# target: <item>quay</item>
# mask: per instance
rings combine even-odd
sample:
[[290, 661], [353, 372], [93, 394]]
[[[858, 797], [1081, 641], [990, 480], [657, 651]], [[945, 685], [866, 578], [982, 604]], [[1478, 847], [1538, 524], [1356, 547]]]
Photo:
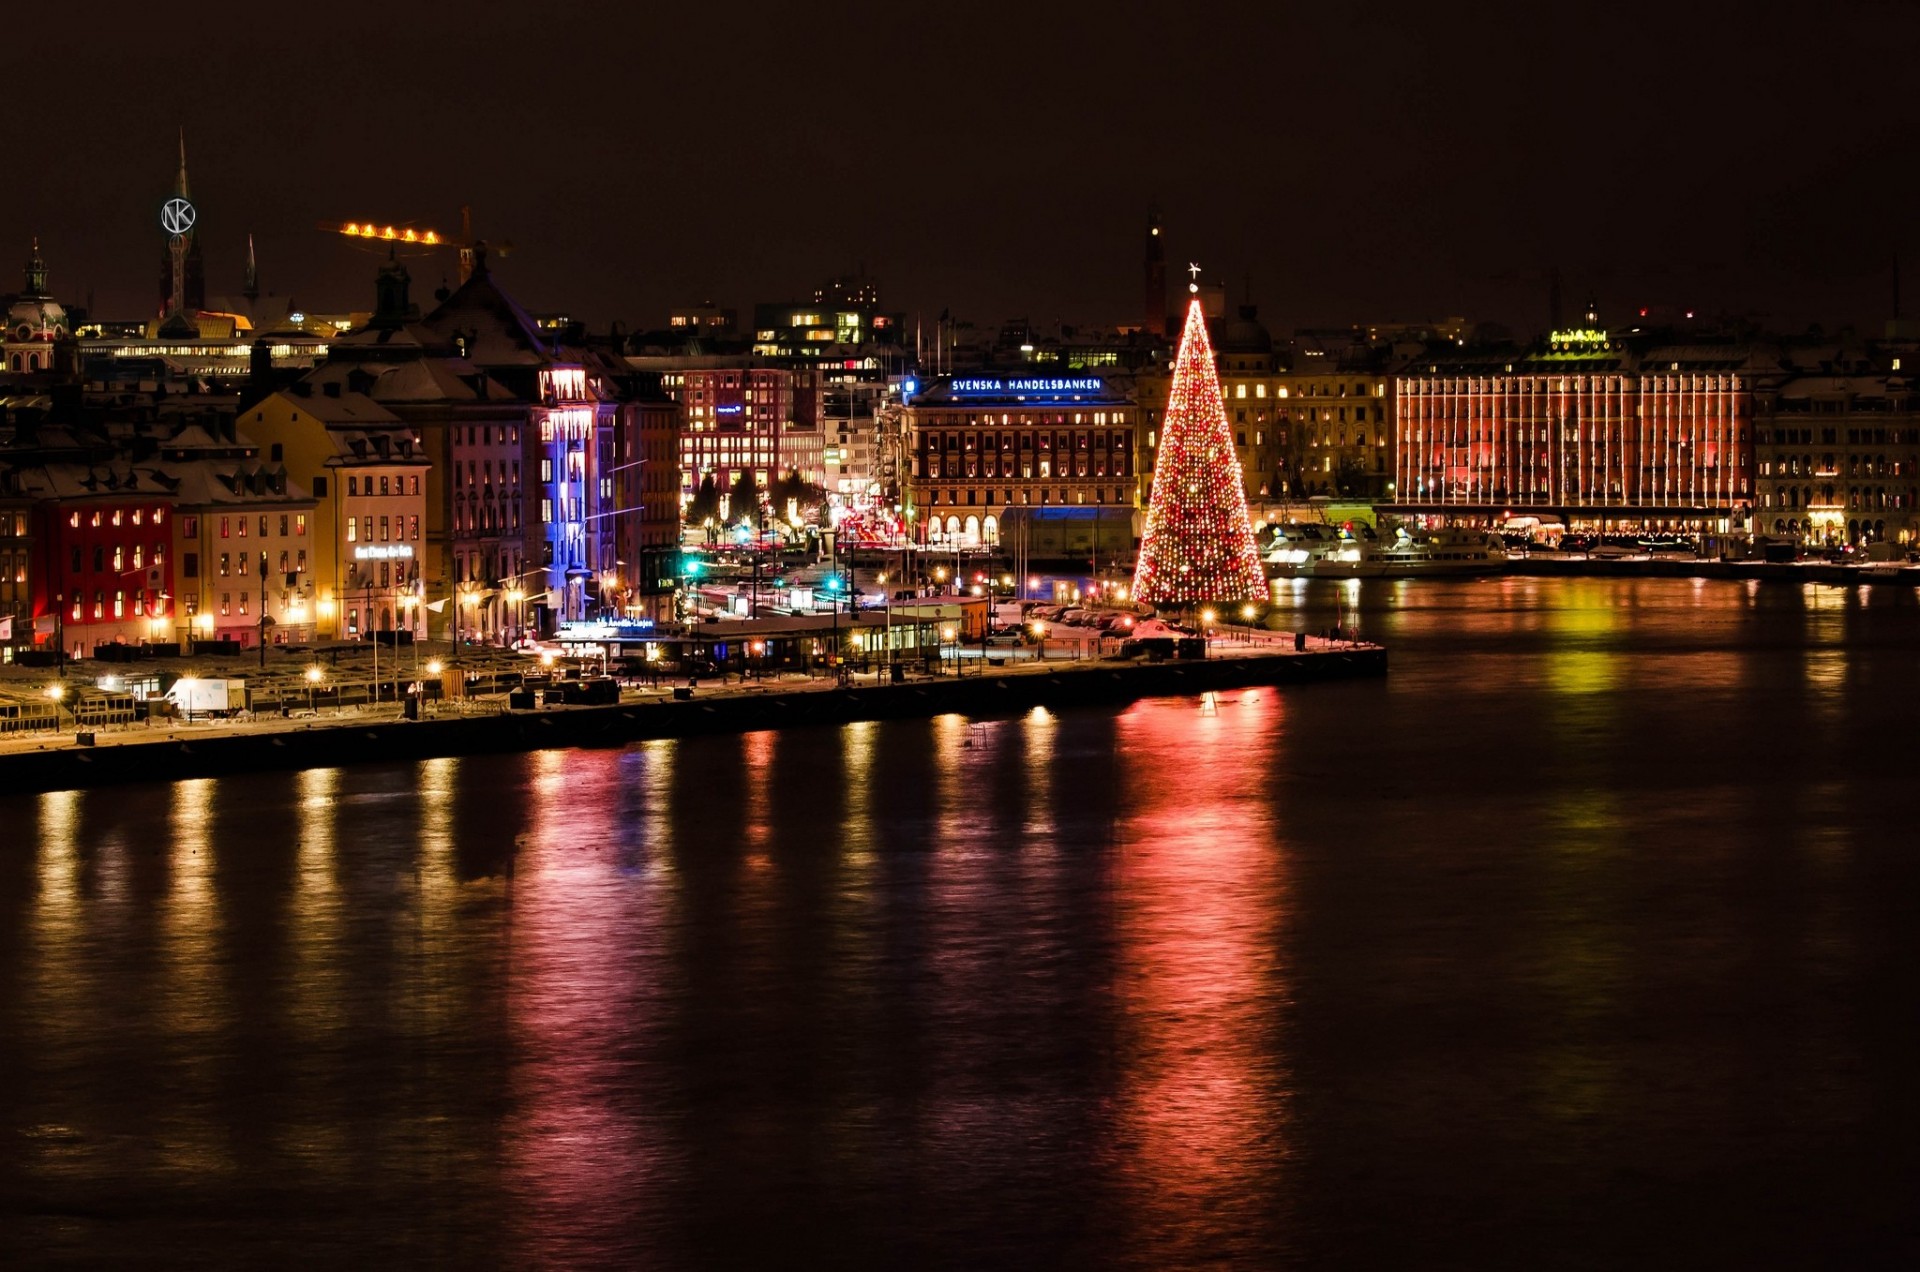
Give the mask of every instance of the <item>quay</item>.
[[642, 740], [950, 714], [993, 719], [1033, 709], [1118, 704], [1144, 698], [1385, 675], [1388, 652], [1381, 646], [1308, 637], [1299, 643], [1266, 632], [1249, 643], [1217, 648], [1207, 657], [1158, 661], [1091, 659], [1073, 662], [1024, 661], [942, 675], [914, 675], [894, 684], [879, 677], [848, 685], [821, 678], [718, 684], [709, 681], [692, 690], [627, 689], [617, 704], [548, 706], [532, 710], [508, 710], [504, 698], [444, 703], [421, 720], [401, 719], [397, 706], [188, 726], [162, 722], [98, 731], [92, 745], [79, 745], [72, 732], [0, 744], [0, 792], [24, 793], [153, 781], [166, 782], [231, 774], [571, 747], [619, 746]]

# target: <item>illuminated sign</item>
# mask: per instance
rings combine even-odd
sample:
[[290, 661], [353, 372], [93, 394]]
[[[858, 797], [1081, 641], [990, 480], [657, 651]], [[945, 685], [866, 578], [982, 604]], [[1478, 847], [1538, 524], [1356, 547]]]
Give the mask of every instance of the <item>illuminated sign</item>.
[[175, 197], [169, 200], [163, 205], [160, 218], [162, 227], [169, 235], [182, 236], [188, 233], [193, 227], [197, 218], [196, 211], [191, 203], [184, 198]]
[[615, 641], [625, 639], [650, 639], [655, 633], [655, 622], [650, 619], [627, 619], [610, 621], [563, 621], [558, 626], [558, 639], [562, 641]]
[[1604, 347], [1608, 344], [1608, 334], [1605, 330], [1590, 328], [1551, 331], [1549, 337], [1549, 344], [1555, 348]]
[[1096, 377], [956, 378], [949, 386], [955, 395], [1012, 395], [1033, 394], [1056, 395], [1096, 394], [1105, 392], [1104, 381]]
[[745, 408], [739, 404], [732, 404], [730, 405], [719, 405], [714, 408], [715, 415], [739, 415]]
[[413, 550], [410, 545], [362, 545], [354, 549], [355, 559], [363, 560], [407, 559], [413, 557]]

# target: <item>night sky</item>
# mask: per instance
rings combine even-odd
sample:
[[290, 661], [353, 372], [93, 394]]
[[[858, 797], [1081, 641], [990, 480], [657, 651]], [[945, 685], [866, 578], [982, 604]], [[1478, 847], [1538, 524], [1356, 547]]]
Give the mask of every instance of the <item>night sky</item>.
[[[805, 296], [821, 278], [865, 264], [890, 306], [931, 319], [944, 307], [978, 321], [1135, 322], [1145, 206], [1157, 199], [1167, 222], [1171, 276], [1190, 258], [1253, 296], [1274, 328], [1463, 314], [1531, 331], [1546, 323], [1548, 270], [1561, 271], [1569, 311], [1592, 290], [1608, 317], [1645, 303], [1753, 316], [1784, 329], [1851, 322], [1875, 331], [1889, 313], [1893, 254], [1908, 262], [1908, 312], [1920, 311], [1920, 184], [1912, 149], [1920, 102], [1909, 83], [1920, 5], [1653, 4], [798, 5], [762, 17], [748, 4], [436, 4], [431, 22], [404, 6], [34, 6], [9, 15], [11, 178], [0, 216], [0, 261], [18, 260], [37, 231], [59, 295], [104, 317], [144, 317], [155, 307], [162, 238], [156, 222], [184, 123], [211, 296], [239, 292], [247, 232], [256, 236], [264, 287], [313, 311], [369, 307], [373, 260], [315, 223], [369, 217], [452, 230], [469, 202], [481, 235], [517, 244], [498, 274], [529, 307], [638, 326], [661, 324], [669, 306], [711, 298], [749, 313], [753, 301]], [[420, 297], [453, 271], [452, 257], [412, 263]]]

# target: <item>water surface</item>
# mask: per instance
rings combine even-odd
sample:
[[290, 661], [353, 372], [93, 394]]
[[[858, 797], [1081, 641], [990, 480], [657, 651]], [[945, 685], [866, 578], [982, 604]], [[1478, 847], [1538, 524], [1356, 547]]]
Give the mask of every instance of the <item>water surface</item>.
[[1914, 923], [1920, 878], [1912, 783], [1920, 609], [1909, 592], [1659, 581], [1514, 579], [1286, 585], [1303, 627], [1352, 622], [1393, 649], [1388, 679], [969, 723], [960, 717], [0, 799], [0, 1262], [39, 1265], [373, 1264], [619, 1266], [1896, 1266], [1920, 1259]]

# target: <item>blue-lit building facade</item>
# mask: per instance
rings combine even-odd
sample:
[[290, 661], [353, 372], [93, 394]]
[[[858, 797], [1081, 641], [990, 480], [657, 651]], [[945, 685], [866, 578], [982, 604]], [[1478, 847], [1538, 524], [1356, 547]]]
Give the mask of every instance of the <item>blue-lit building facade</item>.
[[600, 611], [602, 579], [616, 576], [614, 455], [620, 408], [615, 392], [584, 364], [555, 362], [539, 369], [539, 398], [531, 412], [532, 439], [538, 450], [534, 511], [541, 536], [541, 557], [547, 606], [558, 621], [578, 621]]
[[989, 547], [1008, 541], [1010, 525], [1037, 519], [1082, 524], [1085, 538], [1096, 543], [1102, 536], [1115, 552], [1131, 541], [1136, 504], [1135, 455], [1136, 407], [1124, 380], [1099, 376], [983, 373], [941, 377], [916, 386], [906, 397], [909, 475], [909, 527], [917, 542], [936, 547]]

